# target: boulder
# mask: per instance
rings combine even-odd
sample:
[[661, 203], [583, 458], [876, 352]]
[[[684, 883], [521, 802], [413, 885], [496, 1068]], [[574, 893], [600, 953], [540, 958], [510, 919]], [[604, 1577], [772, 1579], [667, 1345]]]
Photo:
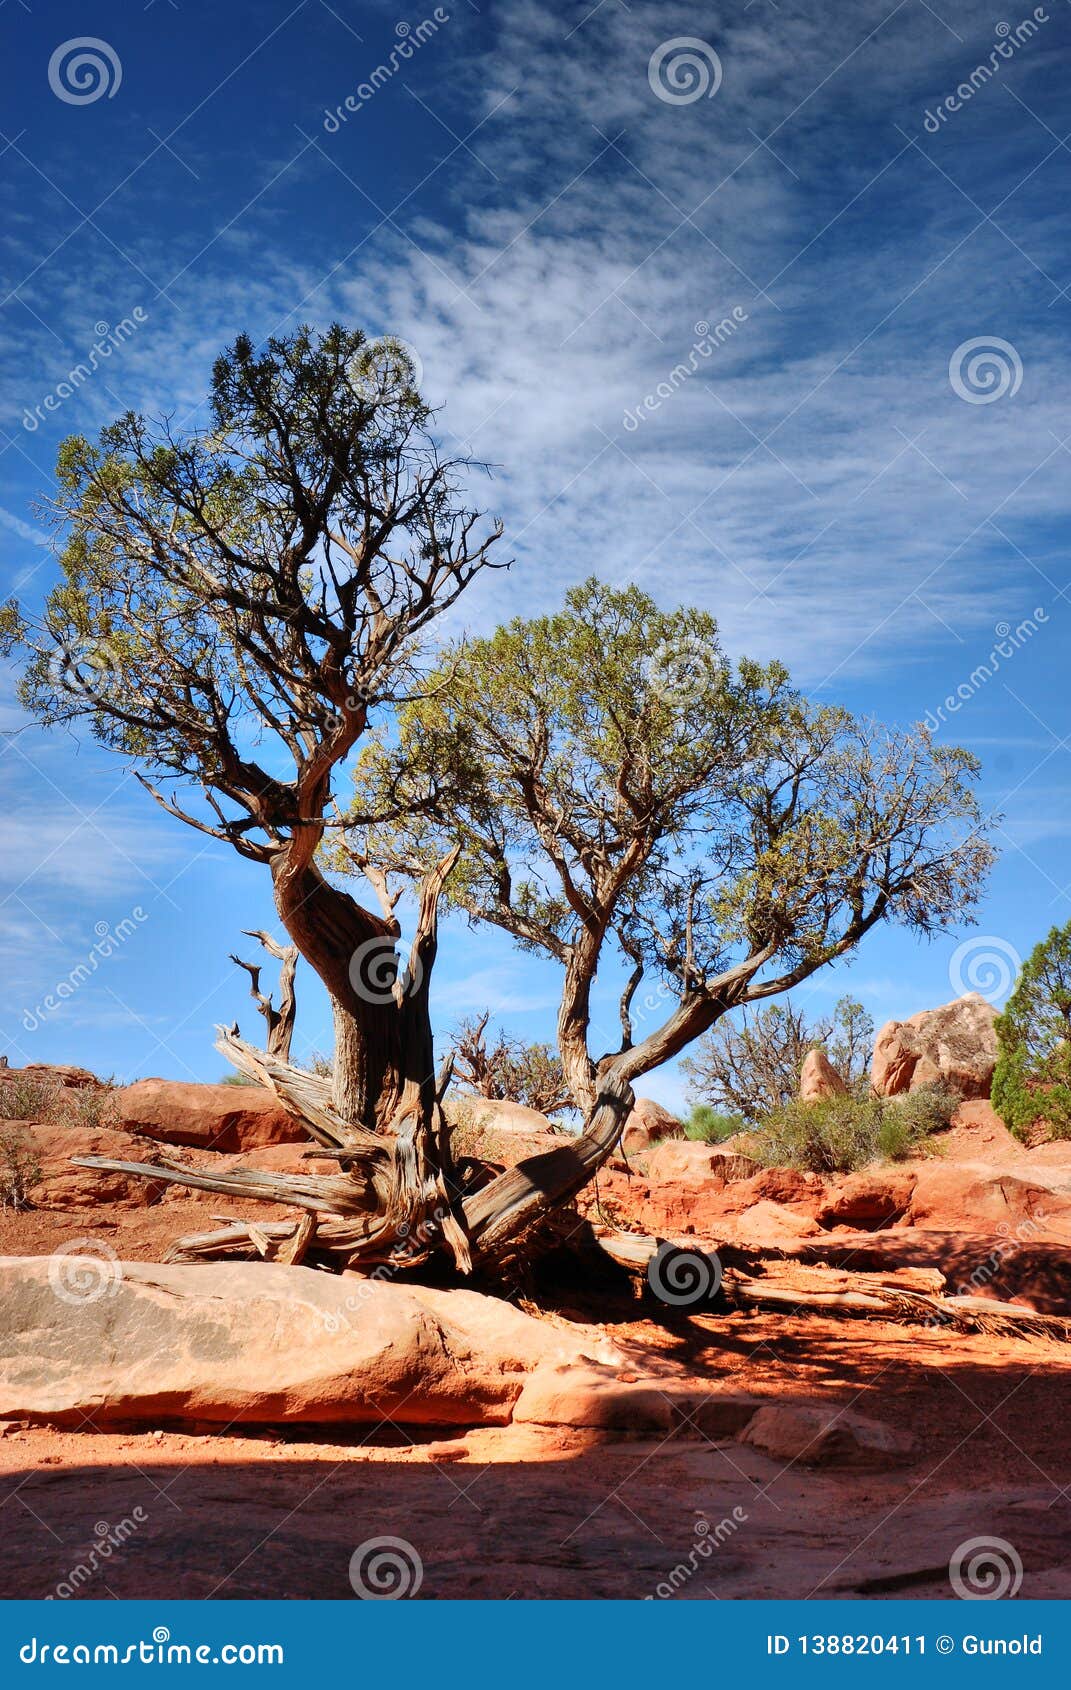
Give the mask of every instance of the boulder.
[[676, 1433], [711, 1439], [735, 1437], [752, 1420], [760, 1400], [734, 1390], [695, 1391], [672, 1379], [643, 1377], [606, 1367], [547, 1365], [535, 1370], [525, 1385], [513, 1410], [513, 1423], [643, 1435]]
[[918, 1014], [904, 1022], [892, 1021], [883, 1026], [877, 1037], [871, 1068], [872, 1089], [880, 1096], [894, 1096], [926, 1086], [941, 1085], [965, 1098], [988, 1098], [997, 1057], [997, 1042], [994, 1025], [998, 1010], [978, 993], [969, 993], [944, 1006]]
[[64, 1210], [110, 1205], [142, 1209], [161, 1198], [165, 1185], [119, 1173], [71, 1166], [73, 1156], [96, 1156], [131, 1162], [151, 1161], [154, 1147], [126, 1132], [106, 1127], [94, 1128], [68, 1124], [41, 1123], [28, 1128], [27, 1135], [41, 1167], [42, 1179], [31, 1195], [35, 1207]]
[[137, 1082], [114, 1093], [117, 1118], [119, 1127], [165, 1143], [234, 1154], [268, 1145], [309, 1140], [305, 1128], [266, 1089], [256, 1086], [205, 1085], [152, 1078]]
[[914, 1172], [885, 1169], [866, 1169], [830, 1182], [829, 1190], [817, 1209], [814, 1217], [822, 1227], [842, 1226], [870, 1230], [891, 1225], [906, 1213], [911, 1203], [917, 1177]]
[[721, 1170], [728, 1159], [715, 1145], [680, 1138], [665, 1140], [655, 1145], [645, 1156], [647, 1170], [652, 1180], [661, 1182], [682, 1181], [693, 1184], [715, 1178], [725, 1179]]
[[901, 1464], [910, 1456], [914, 1442], [909, 1434], [895, 1431], [889, 1426], [832, 1405], [777, 1403], [760, 1407], [744, 1431], [740, 1440], [778, 1461], [813, 1466], [831, 1466], [858, 1469], [885, 1468]]
[[847, 1094], [848, 1086], [822, 1049], [815, 1048], [808, 1051], [802, 1064], [799, 1090], [799, 1097], [802, 1102], [812, 1103]]
[[626, 1121], [621, 1144], [626, 1155], [638, 1154], [646, 1151], [661, 1140], [681, 1138], [683, 1134], [683, 1124], [678, 1118], [651, 1099], [637, 1097], [633, 1108]]
[[95, 1254], [54, 1254], [47, 1258], [0, 1258], [0, 1416], [102, 1426], [134, 1422], [307, 1423], [501, 1424], [507, 1422], [529, 1374], [539, 1367], [625, 1365], [607, 1338], [590, 1327], [563, 1329], [525, 1314], [506, 1301], [466, 1290], [437, 1290], [266, 1262], [172, 1266], [120, 1261], [98, 1241]]

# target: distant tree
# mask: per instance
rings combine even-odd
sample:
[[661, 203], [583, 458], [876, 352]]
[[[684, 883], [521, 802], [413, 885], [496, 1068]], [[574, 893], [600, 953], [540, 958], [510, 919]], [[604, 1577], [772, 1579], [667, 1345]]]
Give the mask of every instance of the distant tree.
[[861, 1004], [845, 996], [835, 1006], [831, 1016], [811, 1022], [803, 1009], [790, 1002], [773, 1004], [720, 1021], [697, 1044], [693, 1054], [682, 1061], [694, 1098], [755, 1122], [792, 1101], [798, 1094], [802, 1064], [809, 1049], [821, 1047], [852, 1092], [859, 1094], [866, 1090], [874, 1030], [873, 1022]]
[[554, 1047], [545, 1043], [526, 1044], [520, 1040], [506, 1036], [501, 1029], [491, 1035], [493, 1042], [488, 1043], [487, 1028], [489, 1013], [481, 1017], [462, 1020], [453, 1034], [454, 1076], [464, 1090], [489, 1099], [517, 1102], [547, 1115], [554, 1115], [571, 1106], [572, 1100], [566, 1085], [560, 1059]]
[[996, 1024], [998, 1054], [991, 1094], [992, 1105], [1011, 1131], [1022, 1134], [1041, 1121], [1047, 1122], [1056, 1137], [1071, 1137], [1071, 924], [1052, 928], [1047, 937], [1036, 946], [1023, 965], [1017, 984]]
[[[780, 665], [728, 664], [712, 617], [695, 609], [664, 613], [638, 588], [614, 589], [592, 580], [568, 593], [563, 610], [448, 649], [419, 697], [401, 709], [396, 735], [366, 746], [356, 776], [355, 818], [395, 804], [400, 820], [370, 834], [378, 860], [400, 865], [433, 861], [450, 845], [461, 851], [444, 896], [471, 919], [502, 927], [525, 949], [552, 957], [563, 969], [557, 1041], [569, 1090], [589, 1122], [568, 1156], [533, 1175], [517, 1169], [517, 1210], [536, 1216], [584, 1183], [617, 1142], [636, 1078], [676, 1056], [733, 1009], [781, 994], [854, 948], [879, 922], [894, 921], [926, 934], [969, 917], [992, 857], [972, 789], [978, 766], [968, 752], [936, 744], [924, 729], [885, 730], [796, 693]], [[610, 973], [616, 956], [625, 974], [617, 1046], [593, 1049], [591, 995], [597, 970]], [[642, 1002], [639, 988], [652, 976], [657, 982]], [[416, 808], [434, 784], [440, 796]]]

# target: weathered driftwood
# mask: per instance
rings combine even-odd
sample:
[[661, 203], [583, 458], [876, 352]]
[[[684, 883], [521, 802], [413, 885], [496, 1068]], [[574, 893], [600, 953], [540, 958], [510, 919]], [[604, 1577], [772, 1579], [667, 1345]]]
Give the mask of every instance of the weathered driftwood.
[[249, 974], [251, 995], [266, 1023], [266, 1053], [288, 1062], [296, 1017], [295, 977], [299, 954], [296, 946], [279, 944], [270, 934], [262, 930], [243, 930], [247, 936], [255, 938], [271, 956], [280, 962], [279, 1003], [277, 1008], [270, 993], [264, 993], [260, 986], [262, 965], [248, 962], [232, 953], [230, 960]]
[[[773, 1255], [761, 1262], [758, 1273], [726, 1265], [721, 1276], [721, 1291], [729, 1305], [762, 1307], [796, 1313], [822, 1313], [897, 1321], [963, 1332], [984, 1332], [992, 1335], [1071, 1342], [1071, 1320], [988, 1299], [942, 1295], [946, 1277], [939, 1270], [910, 1267], [879, 1272], [854, 1272], [817, 1265], [804, 1267]], [[666, 1240], [595, 1227], [594, 1240], [612, 1261], [634, 1274], [643, 1275]], [[696, 1241], [675, 1241], [682, 1251], [708, 1253]]]

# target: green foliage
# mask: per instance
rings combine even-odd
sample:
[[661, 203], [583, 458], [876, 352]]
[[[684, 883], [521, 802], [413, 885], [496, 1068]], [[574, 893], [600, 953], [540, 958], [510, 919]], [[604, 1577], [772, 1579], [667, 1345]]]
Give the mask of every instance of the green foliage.
[[[549, 954], [568, 970], [560, 1028], [586, 1034], [590, 988], [604, 949], [616, 945], [633, 980], [654, 973], [680, 1001], [717, 1004], [717, 982], [730, 978], [734, 1004], [784, 991], [851, 949], [877, 922], [892, 919], [928, 933], [962, 917], [975, 901], [991, 857], [973, 791], [977, 762], [965, 751], [937, 744], [923, 729], [887, 730], [801, 696], [780, 664], [729, 663], [711, 615], [691, 608], [665, 612], [637, 587], [615, 588], [591, 579], [567, 592], [564, 608], [551, 616], [515, 620], [491, 636], [448, 648], [418, 698], [400, 712], [397, 734], [367, 743], [356, 774], [352, 824], [379, 859], [399, 866], [437, 860], [457, 842], [462, 851], [445, 896], [472, 919], [502, 926], [526, 949]], [[716, 1019], [698, 1012], [633, 1038], [642, 992], [634, 986], [622, 1002], [622, 1051], [629, 1051], [633, 1077], [668, 1059]], [[371, 825], [392, 804], [404, 810], [405, 820], [388, 828]]]
[[840, 1096], [808, 1104], [795, 1099], [768, 1117], [753, 1134], [751, 1153], [767, 1165], [794, 1167], [823, 1174], [848, 1172], [880, 1160], [899, 1160], [923, 1149], [932, 1134], [948, 1127], [958, 1099], [934, 1087], [894, 1098]]
[[1014, 991], [996, 1022], [998, 1053], [991, 1094], [992, 1105], [1011, 1131], [1021, 1136], [1044, 1120], [1055, 1138], [1071, 1138], [1071, 922], [1063, 927], [1054, 927], [1024, 963]]
[[10, 1209], [18, 1212], [32, 1207], [30, 1193], [42, 1178], [42, 1169], [30, 1136], [23, 1130], [0, 1129], [0, 1210], [6, 1212]]
[[235, 1087], [249, 1087], [260, 1088], [260, 1083], [250, 1076], [235, 1072], [228, 1072], [221, 1076], [219, 1084]]
[[744, 1130], [745, 1122], [741, 1115], [718, 1112], [708, 1104], [698, 1104], [693, 1107], [684, 1123], [684, 1137], [689, 1140], [710, 1143], [719, 1143]]

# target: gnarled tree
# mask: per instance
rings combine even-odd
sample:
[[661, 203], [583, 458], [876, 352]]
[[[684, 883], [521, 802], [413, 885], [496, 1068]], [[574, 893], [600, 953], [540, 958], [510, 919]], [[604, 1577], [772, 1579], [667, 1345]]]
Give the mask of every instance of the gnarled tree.
[[411, 951], [403, 968], [394, 908], [377, 905], [382, 882], [371, 863], [372, 908], [331, 882], [316, 860], [331, 820], [335, 781], [374, 719], [418, 685], [419, 643], [487, 563], [499, 530], [467, 506], [459, 485], [464, 466], [440, 456], [402, 348], [335, 327], [320, 337], [305, 329], [257, 350], [243, 337], [214, 366], [208, 426], [181, 435], [129, 413], [103, 432], [98, 443], [71, 437], [60, 450], [53, 515], [62, 535], [61, 578], [37, 618], [6, 606], [2, 626], [8, 644], [29, 648], [21, 700], [43, 723], [83, 723], [98, 741], [130, 760], [144, 785], [168, 812], [269, 872], [281, 925], [330, 993], [335, 1029], [334, 1073], [329, 1086], [226, 1034], [221, 1048], [244, 1071], [273, 1085], [323, 1145], [361, 1178], [294, 1181], [268, 1193], [314, 1207], [315, 1185], [348, 1218], [352, 1256], [382, 1254], [438, 1205], [459, 1259], [469, 1256], [446, 1184], [428, 1002], [439, 888], [453, 860], [450, 846], [423, 876]]
[[277, 1007], [271, 993], [263, 992], [260, 984], [262, 965], [248, 962], [231, 953], [230, 960], [249, 974], [250, 994], [265, 1022], [265, 1048], [268, 1055], [289, 1062], [296, 1015], [295, 976], [299, 953], [295, 945], [283, 946], [264, 930], [244, 930], [246, 936], [256, 938], [264, 950], [280, 963], [279, 980], [279, 1002]]
[[[837, 708], [816, 705], [791, 688], [783, 667], [727, 663], [713, 618], [696, 610], [665, 614], [636, 587], [616, 591], [593, 580], [571, 591], [560, 614], [512, 623], [489, 638], [447, 651], [421, 698], [403, 707], [395, 739], [366, 746], [357, 770], [356, 812], [393, 810], [403, 820], [374, 832], [376, 857], [399, 866], [434, 859], [450, 844], [461, 848], [445, 897], [472, 920], [504, 928], [522, 948], [554, 958], [563, 969], [557, 1040], [570, 1092], [589, 1119], [568, 1163], [531, 1168], [526, 1200], [534, 1213], [571, 1194], [612, 1151], [621, 1125], [598, 1107], [606, 1097], [630, 1096], [635, 1079], [678, 1055], [730, 1010], [777, 996], [853, 949], [877, 924], [892, 920], [927, 935], [970, 916], [991, 859], [972, 787], [977, 765], [967, 752], [936, 745], [924, 729], [882, 729]], [[616, 962], [622, 984], [616, 1036], [593, 1017], [593, 986]], [[416, 807], [434, 779], [441, 794]]]

